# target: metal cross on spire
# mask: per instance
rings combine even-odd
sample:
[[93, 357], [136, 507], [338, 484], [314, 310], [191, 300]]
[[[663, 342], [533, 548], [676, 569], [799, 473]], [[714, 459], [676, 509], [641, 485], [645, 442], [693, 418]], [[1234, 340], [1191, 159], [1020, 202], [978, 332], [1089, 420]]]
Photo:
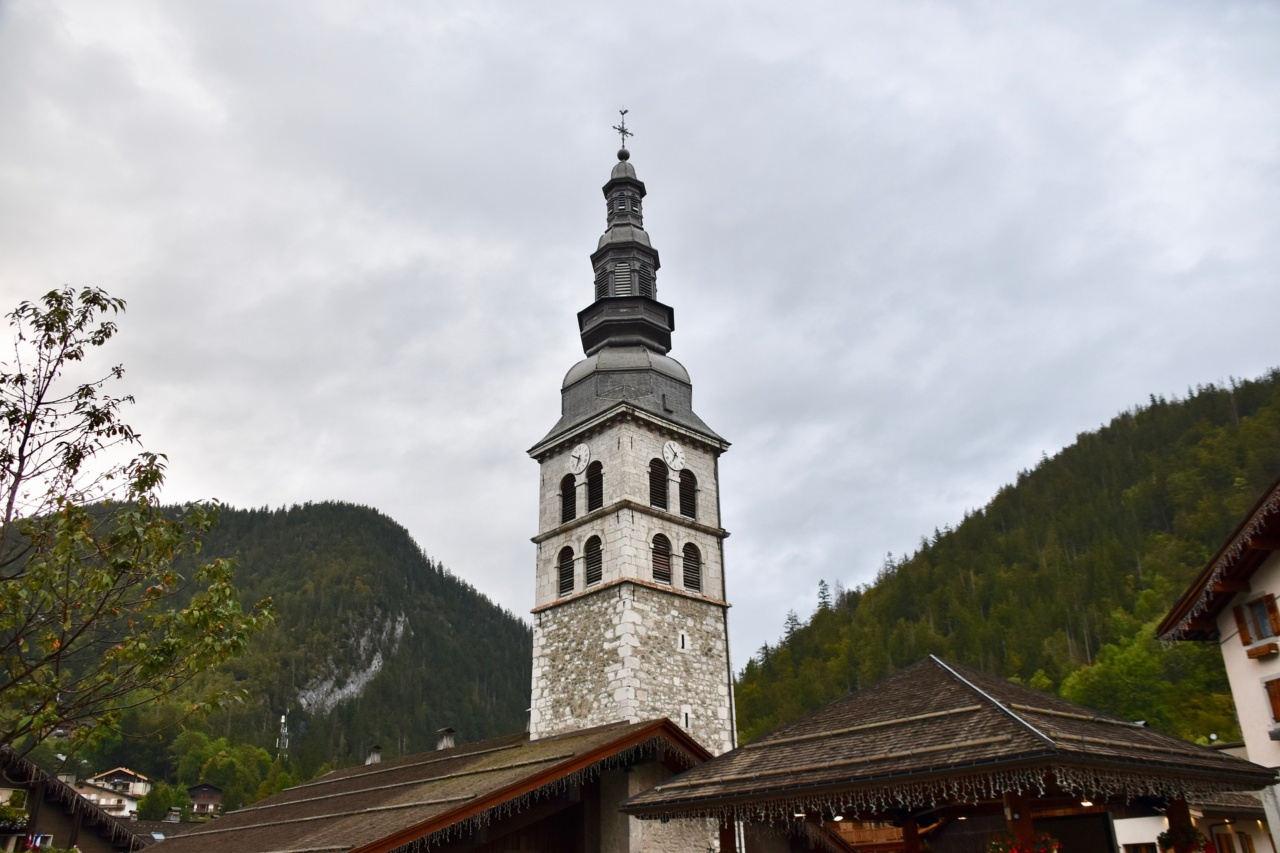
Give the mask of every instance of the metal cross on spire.
[[627, 138], [635, 135], [627, 129], [625, 122], [625, 116], [629, 111], [626, 109], [619, 110], [621, 117], [620, 125], [616, 125], [611, 128], [620, 133], [621, 141], [621, 147], [625, 150]]

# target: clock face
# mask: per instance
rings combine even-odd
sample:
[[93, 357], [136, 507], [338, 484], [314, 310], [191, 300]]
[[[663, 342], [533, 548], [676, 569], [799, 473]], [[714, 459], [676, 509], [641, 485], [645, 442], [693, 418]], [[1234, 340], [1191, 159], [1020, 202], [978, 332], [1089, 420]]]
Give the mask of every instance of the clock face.
[[668, 466], [672, 469], [678, 471], [682, 470], [685, 466], [685, 457], [683, 448], [677, 443], [673, 441], [667, 441], [663, 448], [663, 457]]
[[590, 460], [590, 447], [583, 443], [578, 445], [571, 451], [570, 458], [570, 471], [574, 474], [580, 474], [585, 470]]

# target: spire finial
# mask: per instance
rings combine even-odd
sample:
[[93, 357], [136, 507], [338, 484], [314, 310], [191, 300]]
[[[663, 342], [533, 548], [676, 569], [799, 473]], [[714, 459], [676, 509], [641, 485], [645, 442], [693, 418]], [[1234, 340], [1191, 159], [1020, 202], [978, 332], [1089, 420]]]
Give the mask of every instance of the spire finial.
[[625, 117], [630, 111], [624, 108], [619, 110], [621, 118], [620, 124], [613, 126], [613, 129], [619, 133], [621, 138], [621, 147], [618, 154], [619, 160], [625, 160], [629, 158], [629, 153], [627, 152], [626, 143], [627, 138], [635, 135], [627, 129], [625, 122]]

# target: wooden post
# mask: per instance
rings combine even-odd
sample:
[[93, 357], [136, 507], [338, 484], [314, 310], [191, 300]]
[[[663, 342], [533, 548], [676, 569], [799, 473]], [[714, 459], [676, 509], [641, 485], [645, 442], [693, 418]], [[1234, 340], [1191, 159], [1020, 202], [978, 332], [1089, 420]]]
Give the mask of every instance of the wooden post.
[[1031, 817], [1030, 802], [1024, 797], [1014, 794], [1005, 794], [1004, 799], [1007, 826], [1010, 833], [1017, 841], [1030, 843], [1034, 837], [1034, 830]]
[[[1165, 813], [1169, 822], [1170, 830], [1194, 830], [1188, 805], [1184, 799], [1169, 799]], [[1184, 843], [1176, 842], [1174, 848], [1177, 853], [1189, 853], [1190, 847]]]
[[918, 831], [918, 824], [915, 817], [907, 817], [902, 821], [903, 843], [903, 853], [921, 853], [920, 841]]
[[719, 837], [720, 853], [738, 853], [736, 843], [736, 827], [734, 821], [727, 819], [722, 819], [719, 831]]

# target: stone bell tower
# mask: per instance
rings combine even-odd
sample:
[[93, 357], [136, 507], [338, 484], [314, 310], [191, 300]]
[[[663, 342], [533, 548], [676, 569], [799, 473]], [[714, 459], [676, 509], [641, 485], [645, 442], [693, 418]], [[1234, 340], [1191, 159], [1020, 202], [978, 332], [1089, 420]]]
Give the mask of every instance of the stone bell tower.
[[669, 355], [675, 312], [657, 299], [658, 254], [643, 227], [642, 201], [646, 193], [624, 146], [605, 186], [606, 229], [591, 259], [594, 275], [594, 301], [577, 315], [585, 357], [568, 371], [562, 386], [562, 417], [528, 453], [541, 464], [534, 620], [531, 737], [538, 738], [611, 722], [670, 718], [716, 755], [733, 748], [734, 736], [723, 555], [717, 460], [729, 445], [692, 411], [692, 385], [686, 369]]

